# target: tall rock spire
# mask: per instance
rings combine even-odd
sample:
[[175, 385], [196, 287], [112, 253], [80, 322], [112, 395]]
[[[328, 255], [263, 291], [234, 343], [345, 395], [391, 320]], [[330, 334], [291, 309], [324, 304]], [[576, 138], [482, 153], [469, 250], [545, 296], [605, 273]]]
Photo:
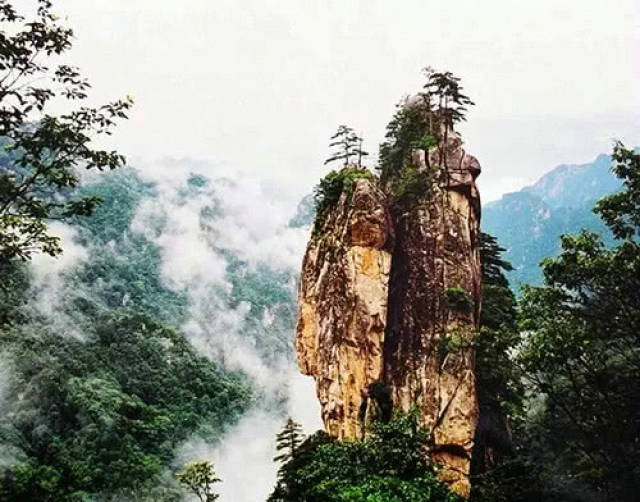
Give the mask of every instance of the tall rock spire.
[[420, 409], [421, 424], [432, 432], [431, 458], [443, 466], [439, 476], [455, 492], [468, 497], [470, 459], [478, 410], [475, 387], [473, 338], [477, 332], [481, 301], [481, 277], [479, 247], [480, 202], [475, 180], [480, 172], [479, 162], [463, 150], [461, 136], [449, 129], [426, 160], [424, 150], [411, 151], [411, 168], [422, 184], [408, 203], [399, 203], [396, 190], [390, 186], [381, 187], [376, 179], [356, 179], [350, 192], [343, 193], [336, 204], [323, 209], [305, 255], [299, 292], [297, 336], [298, 362], [302, 372], [315, 377], [325, 428], [335, 438], [363, 438], [368, 420], [390, 408], [407, 411], [413, 407]]
[[[460, 137], [455, 134], [447, 140], [446, 162], [423, 195], [410, 210], [393, 212], [396, 241], [393, 253], [384, 348], [384, 382], [390, 389], [394, 408], [405, 410], [418, 405], [423, 423], [433, 434], [432, 458], [446, 467], [440, 478], [449, 483], [453, 490], [466, 496], [469, 490], [468, 479], [471, 453], [478, 411], [475, 387], [473, 339], [478, 327], [481, 298], [481, 276], [479, 250], [480, 205], [475, 180], [480, 171], [478, 161], [464, 152]], [[422, 152], [414, 152], [414, 163], [427, 170]], [[437, 159], [432, 158], [430, 165], [436, 165]]]

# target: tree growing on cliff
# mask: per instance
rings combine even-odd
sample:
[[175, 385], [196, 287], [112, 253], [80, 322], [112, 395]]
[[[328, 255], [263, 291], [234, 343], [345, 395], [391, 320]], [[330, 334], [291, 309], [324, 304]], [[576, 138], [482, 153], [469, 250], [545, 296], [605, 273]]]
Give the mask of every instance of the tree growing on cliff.
[[426, 164], [430, 166], [429, 150], [438, 147], [439, 156], [438, 165], [446, 165], [446, 145], [449, 137], [449, 133], [458, 122], [466, 120], [466, 110], [475, 103], [464, 93], [459, 77], [454, 76], [451, 72], [438, 72], [429, 67], [422, 70], [427, 80], [416, 99], [405, 98], [397, 106], [397, 110], [388, 125], [384, 141], [379, 147], [379, 168], [383, 182], [402, 176], [404, 168], [410, 167], [411, 155], [412, 150], [423, 150]]
[[517, 327], [517, 302], [505, 274], [513, 268], [503, 257], [504, 249], [492, 235], [480, 233], [480, 248], [482, 279], [482, 305], [479, 334], [476, 340], [476, 386], [479, 409], [479, 416], [474, 439], [471, 467], [472, 495], [471, 500], [475, 502], [516, 501], [520, 502], [542, 500], [540, 484], [536, 478], [538, 469], [528, 462], [528, 456], [519, 454], [519, 449], [523, 444], [521, 437], [524, 414], [525, 391], [522, 372], [513, 360], [513, 355], [522, 340]]
[[396, 111], [386, 128], [385, 139], [379, 146], [379, 169], [381, 173], [381, 181], [385, 182], [390, 179], [399, 176], [410, 161], [411, 152], [416, 146], [415, 142], [420, 140], [424, 133], [428, 133], [428, 124], [425, 116], [419, 108], [407, 106], [407, 102], [404, 100], [396, 105]]
[[438, 72], [429, 66], [422, 70], [427, 80], [423, 87], [423, 91], [420, 95], [424, 98], [426, 112], [429, 116], [429, 132], [439, 136], [442, 130], [452, 129], [456, 123], [466, 120], [466, 113], [469, 106], [473, 106], [474, 102], [464, 93], [460, 78], [455, 76], [450, 72]]
[[[423, 99], [426, 116], [428, 135], [436, 141], [432, 142], [438, 146], [439, 158], [439, 164], [446, 168], [447, 164], [446, 158], [448, 138], [456, 123], [466, 120], [466, 114], [468, 107], [474, 105], [473, 101], [463, 92], [463, 88], [460, 83], [460, 78], [455, 76], [450, 72], [439, 72], [427, 66], [422, 70], [427, 80], [423, 87], [423, 91], [420, 95]], [[425, 153], [427, 163], [429, 163], [428, 155]]]
[[95, 136], [110, 135], [118, 119], [125, 119], [132, 104], [131, 98], [115, 101], [96, 108], [83, 106], [64, 114], [55, 116], [48, 113], [49, 104], [55, 99], [71, 103], [86, 99], [90, 85], [76, 67], [52, 62], [66, 54], [72, 47], [73, 31], [59, 23], [49, 0], [38, 0], [34, 17], [26, 18], [8, 1], [0, 1], [0, 21], [3, 26], [0, 37], [0, 133], [2, 152], [0, 156], [0, 261], [5, 262], [14, 258], [29, 259], [34, 252], [43, 252], [53, 256], [61, 252], [59, 238], [48, 233], [47, 220], [66, 219], [76, 215], [89, 215], [100, 201], [97, 197], [72, 197], [70, 191], [80, 183], [76, 168], [113, 169], [124, 164], [125, 158], [117, 152], [93, 148], [91, 141]]
[[358, 167], [362, 167], [362, 158], [369, 154], [362, 149], [363, 138], [357, 135], [352, 128], [345, 125], [340, 125], [336, 133], [331, 137], [329, 146], [337, 148], [325, 162], [325, 165], [335, 161], [342, 161], [345, 167], [349, 165], [352, 157], [356, 157]]

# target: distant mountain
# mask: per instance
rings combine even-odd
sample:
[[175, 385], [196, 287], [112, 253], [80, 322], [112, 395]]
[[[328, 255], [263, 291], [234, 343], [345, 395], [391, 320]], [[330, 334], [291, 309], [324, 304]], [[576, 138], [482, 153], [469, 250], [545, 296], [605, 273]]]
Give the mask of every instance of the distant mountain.
[[497, 237], [501, 245], [507, 249], [506, 258], [512, 262], [514, 269], [509, 278], [514, 288], [518, 290], [521, 283], [539, 284], [542, 279], [538, 263], [544, 258], [557, 254], [559, 250], [559, 235], [573, 233], [585, 229], [601, 233], [607, 242], [611, 242], [612, 238], [605, 226], [592, 211], [595, 202], [603, 196], [621, 189], [621, 182], [609, 171], [611, 156], [599, 155], [592, 163], [577, 165], [560, 165], [541, 177], [536, 183], [517, 192], [505, 194], [500, 200], [488, 203], [483, 207], [482, 224], [483, 230]]
[[611, 157], [602, 153], [592, 163], [580, 165], [560, 165], [542, 177], [533, 185], [522, 189], [522, 191], [535, 195], [548, 205], [554, 208], [579, 208], [591, 203], [604, 195], [618, 190], [621, 185], [619, 180], [609, 170], [611, 163]]

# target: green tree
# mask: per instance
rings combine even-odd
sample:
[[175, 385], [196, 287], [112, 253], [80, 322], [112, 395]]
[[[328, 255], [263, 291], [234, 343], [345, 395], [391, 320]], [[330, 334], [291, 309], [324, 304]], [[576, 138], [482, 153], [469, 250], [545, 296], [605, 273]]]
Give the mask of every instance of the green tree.
[[425, 101], [426, 112], [430, 115], [435, 114], [435, 122], [429, 122], [430, 127], [428, 132], [440, 134], [440, 129], [452, 129], [456, 123], [466, 120], [467, 107], [475, 104], [467, 95], [463, 93], [463, 88], [460, 83], [461, 79], [455, 76], [450, 72], [439, 72], [429, 67], [425, 67], [423, 72], [427, 80], [423, 87], [424, 91], [421, 94]]
[[94, 330], [86, 332], [83, 340], [62, 336], [34, 322], [15, 328], [19, 332], [0, 333], [0, 344], [4, 355], [11, 358], [12, 369], [7, 408], [0, 417], [0, 437], [3, 447], [10, 446], [21, 451], [24, 459], [7, 469], [4, 477], [0, 477], [0, 493], [9, 492], [14, 497], [7, 500], [29, 500], [29, 495], [39, 484], [19, 480], [44, 478], [41, 484], [52, 492], [52, 500], [61, 501], [71, 500], [79, 493], [124, 496], [132, 490], [149, 491], [162, 482], [162, 473], [172, 462], [175, 447], [195, 432], [216, 439], [224, 424], [238, 418], [250, 400], [250, 391], [240, 378], [222, 372], [211, 362], [200, 356], [181, 334], [146, 315], [131, 312], [111, 313], [93, 318]]
[[360, 168], [351, 166], [341, 168], [339, 171], [332, 170], [324, 177], [320, 181], [314, 190], [314, 198], [316, 213], [315, 217], [313, 234], [316, 236], [321, 229], [328, 213], [327, 209], [335, 206], [338, 202], [344, 193], [347, 199], [347, 204], [350, 204], [353, 193], [355, 182], [360, 179], [365, 179], [375, 183], [375, 176], [366, 168]]
[[530, 459], [529, 450], [533, 447], [525, 430], [525, 391], [522, 372], [514, 360], [514, 355], [521, 342], [521, 336], [517, 328], [517, 302], [505, 274], [512, 269], [511, 264], [503, 259], [504, 248], [500, 246], [496, 238], [486, 233], [480, 233], [480, 248], [483, 296], [479, 335], [476, 340], [476, 383], [479, 411], [471, 462], [472, 500], [476, 502], [533, 502], [550, 498], [544, 492], [538, 477], [539, 469], [534, 461]]
[[352, 157], [357, 157], [357, 167], [362, 167], [362, 158], [369, 154], [362, 149], [363, 138], [357, 135], [352, 128], [345, 125], [340, 125], [336, 133], [331, 137], [329, 146], [339, 148], [324, 162], [327, 164], [338, 160], [343, 162], [344, 167], [348, 166]]
[[297, 454], [281, 467], [281, 476], [275, 490], [269, 498], [269, 502], [336, 502], [352, 501], [409, 502], [454, 502], [460, 499], [437, 480], [436, 468], [428, 461], [429, 433], [418, 426], [416, 411], [408, 414], [398, 414], [389, 422], [373, 421], [366, 440], [338, 441], [332, 440], [323, 432], [317, 433], [306, 439], [297, 450]]
[[74, 103], [86, 99], [90, 85], [75, 66], [51, 63], [72, 49], [73, 31], [59, 23], [49, 0], [37, 0], [35, 16], [28, 18], [22, 15], [11, 3], [5, 0], [0, 3], [0, 85], [0, 135], [5, 155], [0, 163], [0, 261], [5, 262], [14, 258], [29, 259], [35, 251], [55, 255], [61, 252], [59, 238], [47, 233], [47, 220], [66, 219], [76, 215], [89, 215], [100, 201], [98, 197], [71, 197], [69, 191], [79, 184], [78, 168], [115, 169], [126, 161], [118, 152], [97, 149], [91, 144], [95, 136], [110, 135], [118, 119], [125, 119], [132, 104], [131, 98], [115, 101], [96, 108], [81, 106], [70, 112], [56, 116], [48, 112], [52, 99]]
[[404, 98], [397, 106], [396, 112], [387, 126], [385, 138], [379, 149], [379, 168], [383, 184], [405, 176], [404, 169], [415, 167], [410, 165], [412, 150], [423, 150], [427, 167], [431, 167], [430, 151], [437, 147], [438, 155], [438, 165], [446, 167], [446, 156], [449, 134], [457, 123], [465, 120], [468, 107], [474, 104], [464, 92], [459, 78], [448, 72], [438, 72], [428, 67], [423, 70], [426, 80], [422, 91], [414, 99]]
[[590, 496], [598, 500], [635, 501], [640, 490], [640, 387], [640, 242], [640, 156], [617, 142], [613, 154], [613, 170], [624, 182], [623, 191], [599, 200], [595, 209], [618, 239], [615, 246], [607, 249], [599, 235], [589, 232], [562, 236], [560, 256], [542, 261], [545, 286], [525, 288], [521, 304], [521, 328], [527, 335], [517, 359], [525, 374], [531, 391], [543, 399], [531, 427], [539, 437], [546, 438], [548, 473], [570, 487], [576, 485], [589, 487]]
[[357, 157], [357, 166], [362, 169], [362, 163], [363, 157], [367, 156], [370, 154], [364, 150], [363, 149], [363, 141], [364, 141], [362, 136], [356, 136], [357, 143], [358, 144], [354, 147], [353, 152]]
[[220, 479], [216, 477], [213, 464], [207, 461], [196, 461], [186, 464], [182, 472], [176, 474], [176, 478], [190, 491], [197, 496], [201, 502], [213, 502], [220, 497], [213, 490], [213, 485], [221, 481]]
[[[292, 496], [298, 493], [296, 486], [295, 472], [299, 466], [298, 459], [298, 453], [305, 439], [300, 425], [289, 417], [282, 430], [276, 435], [276, 449], [279, 453], [273, 460], [280, 465], [277, 477], [277, 483], [273, 493], [269, 496], [269, 501], [274, 502], [282, 500], [284, 495]], [[302, 453], [308, 452], [309, 448], [307, 444]]]
[[294, 457], [300, 445], [304, 439], [301, 426], [290, 417], [289, 417], [281, 432], [278, 433], [276, 437], [276, 449], [279, 453], [274, 459], [275, 462], [286, 463]]
[[595, 211], [604, 221], [617, 239], [632, 241], [634, 237], [640, 237], [640, 157], [635, 151], [625, 148], [621, 142], [615, 142], [612, 158], [614, 162], [612, 170], [617, 177], [623, 180], [623, 190], [615, 194], [603, 198], [596, 204]]
[[524, 392], [520, 374], [510, 356], [520, 339], [516, 327], [516, 301], [504, 273], [512, 269], [512, 265], [501, 257], [505, 250], [499, 245], [496, 238], [486, 233], [481, 233], [480, 242], [483, 300], [480, 324], [481, 330], [476, 342], [476, 367], [477, 391], [480, 413], [476, 434], [472, 459], [474, 473], [484, 473], [494, 467], [498, 458], [512, 452], [511, 421], [521, 408]]
[[[407, 106], [407, 102], [404, 100], [396, 105], [396, 111], [386, 127], [385, 139], [379, 146], [379, 164], [378, 168], [383, 184], [401, 175], [404, 168], [410, 163], [412, 150], [417, 147], [416, 142], [421, 140], [425, 134], [429, 134], [427, 115], [421, 107]], [[425, 142], [429, 140], [425, 137]]]

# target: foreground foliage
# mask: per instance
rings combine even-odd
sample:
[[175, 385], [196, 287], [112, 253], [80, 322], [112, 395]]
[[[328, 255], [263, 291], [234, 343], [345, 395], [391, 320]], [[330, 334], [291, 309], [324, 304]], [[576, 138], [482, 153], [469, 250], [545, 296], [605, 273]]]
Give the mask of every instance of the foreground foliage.
[[23, 461], [9, 470], [0, 483], [0, 493], [8, 500], [65, 500], [102, 492], [117, 492], [124, 488], [156, 483], [173, 456], [174, 447], [205, 422], [211, 436], [244, 409], [250, 391], [238, 379], [223, 374], [210, 362], [199, 356], [180, 334], [144, 315], [133, 313], [109, 316], [99, 320], [95, 330], [86, 341], [63, 338], [54, 333], [21, 331], [19, 341], [0, 340], [14, 358], [12, 408], [1, 427], [6, 439], [21, 450]]
[[525, 373], [531, 392], [544, 398], [544, 409], [534, 419], [532, 427], [551, 439], [548, 447], [553, 458], [551, 468], [567, 477], [590, 486], [601, 500], [634, 500], [640, 490], [640, 430], [638, 426], [640, 390], [637, 384], [640, 380], [640, 237], [640, 155], [617, 144], [613, 152], [614, 171], [624, 182], [622, 192], [600, 199], [595, 209], [618, 240], [612, 248], [606, 248], [599, 235], [584, 231], [579, 234], [562, 236], [560, 256], [542, 262], [545, 286], [525, 289], [521, 304], [521, 328], [527, 335], [517, 361]]
[[[277, 486], [268, 500], [272, 502], [292, 502], [296, 501], [319, 502], [333, 501], [348, 502], [364, 501], [373, 502], [454, 502], [460, 499], [438, 481], [435, 467], [430, 463], [426, 454], [429, 437], [428, 433], [417, 425], [417, 413], [398, 415], [388, 422], [374, 422], [366, 440], [333, 441], [322, 431], [307, 438], [298, 446], [292, 447], [279, 470]], [[295, 444], [299, 441], [291, 442], [287, 433], [287, 442], [282, 444]], [[292, 431], [289, 423], [283, 432]]]
[[[613, 169], [623, 182], [623, 190], [599, 201], [594, 209], [617, 239], [612, 247], [606, 247], [600, 235], [587, 231], [561, 237], [561, 252], [557, 258], [543, 260], [542, 267], [545, 283], [542, 287], [524, 287], [515, 326], [510, 308], [496, 309], [496, 290], [485, 296], [484, 325], [496, 326], [496, 320], [505, 319], [500, 330], [503, 346], [494, 346], [498, 359], [487, 359], [488, 351], [480, 347], [478, 360], [481, 408], [487, 388], [510, 390], [514, 392], [492, 392], [485, 404], [492, 402], [488, 417], [498, 409], [504, 410], [497, 417], [507, 419], [506, 446], [479, 470], [474, 486], [474, 500], [527, 501], [547, 500], [566, 501], [636, 501], [640, 485], [640, 431], [638, 427], [640, 366], [640, 246], [640, 156], [618, 143], [613, 152]], [[501, 301], [502, 306], [509, 307], [509, 301]]]
[[28, 19], [8, 1], [0, 1], [0, 48], [0, 133], [2, 154], [0, 158], [0, 262], [16, 258], [29, 259], [35, 251], [54, 255], [61, 253], [59, 237], [48, 233], [48, 220], [67, 219], [76, 215], [89, 215], [101, 201], [95, 197], [66, 197], [80, 183], [78, 168], [114, 169], [124, 164], [124, 157], [117, 152], [93, 148], [91, 141], [95, 136], [110, 135], [118, 119], [126, 119], [133, 102], [129, 97], [95, 108], [84, 106], [62, 115], [55, 116], [48, 113], [52, 100], [63, 100], [71, 104], [86, 99], [90, 85], [76, 67], [65, 64], [52, 64], [71, 49], [74, 31], [59, 23], [49, 0], [38, 0], [35, 14]]
[[198, 461], [192, 462], [186, 465], [184, 470], [176, 474], [176, 478], [191, 492], [198, 497], [201, 502], [213, 502], [220, 497], [213, 490], [213, 485], [221, 481], [216, 476], [212, 462]]

